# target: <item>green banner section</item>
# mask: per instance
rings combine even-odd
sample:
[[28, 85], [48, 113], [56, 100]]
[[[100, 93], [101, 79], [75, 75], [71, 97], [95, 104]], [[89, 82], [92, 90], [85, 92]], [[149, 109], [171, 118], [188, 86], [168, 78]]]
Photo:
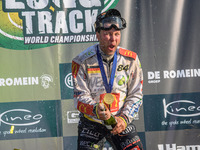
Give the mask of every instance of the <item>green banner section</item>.
[[47, 48], [31, 51], [15, 51], [17, 50], [12, 51], [4, 49], [0, 49], [0, 55], [1, 63], [0, 68], [1, 72], [0, 79], [0, 88], [1, 102], [11, 102], [33, 100], [45, 100], [60, 99], [59, 67], [58, 62], [58, 54], [57, 47], [51, 47], [47, 49]]

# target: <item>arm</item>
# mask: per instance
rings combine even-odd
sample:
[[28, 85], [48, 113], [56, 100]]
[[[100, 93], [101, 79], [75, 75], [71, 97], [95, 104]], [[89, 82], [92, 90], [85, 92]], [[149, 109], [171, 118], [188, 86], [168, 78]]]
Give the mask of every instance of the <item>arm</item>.
[[136, 116], [137, 115], [142, 104], [143, 92], [142, 94], [143, 86], [143, 74], [140, 62], [138, 56], [137, 56], [135, 60], [131, 66], [131, 68], [130, 66], [131, 72], [128, 83], [128, 91], [126, 99], [122, 110], [120, 116], [123, 117], [127, 124], [128, 124], [133, 121]]
[[143, 94], [142, 95], [143, 81], [143, 75], [142, 70], [138, 57], [136, 57], [136, 60], [132, 63], [130, 68], [131, 72], [127, 85], [128, 85], [128, 91], [126, 99], [123, 107], [119, 116], [115, 116], [116, 120], [117, 120], [117, 124], [113, 130], [112, 131], [113, 134], [117, 134], [122, 132], [127, 126], [127, 125], [133, 121], [136, 115], [137, 115], [142, 104], [142, 100]]
[[74, 61], [72, 63], [72, 69], [74, 88], [74, 103], [76, 108], [81, 112], [87, 115], [91, 116], [96, 117], [101, 120], [106, 120], [110, 118], [111, 114], [108, 108], [106, 106], [104, 110], [102, 110], [101, 104], [95, 102], [92, 98], [90, 94], [90, 90], [88, 87], [88, 79], [85, 70], [84, 64], [80, 63], [82, 64], [80, 65]]
[[77, 61], [73, 61], [72, 64], [72, 73], [73, 77], [74, 91], [74, 104], [77, 109], [81, 112], [87, 115], [94, 116], [96, 115], [93, 113], [93, 109], [96, 103], [92, 98], [90, 94], [90, 89], [88, 87], [88, 79], [86, 73], [86, 69], [83, 63]]

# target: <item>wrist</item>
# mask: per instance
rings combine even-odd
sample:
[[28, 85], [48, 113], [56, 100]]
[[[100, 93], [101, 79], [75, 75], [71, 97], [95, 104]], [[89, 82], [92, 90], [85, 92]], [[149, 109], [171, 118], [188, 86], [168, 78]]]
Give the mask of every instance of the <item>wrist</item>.
[[126, 126], [126, 128], [129, 123], [128, 118], [127, 119], [126, 115], [122, 114], [119, 116], [117, 116], [121, 119], [122, 119]]
[[99, 120], [99, 116], [97, 111], [99, 103], [96, 103], [93, 108], [93, 113]]

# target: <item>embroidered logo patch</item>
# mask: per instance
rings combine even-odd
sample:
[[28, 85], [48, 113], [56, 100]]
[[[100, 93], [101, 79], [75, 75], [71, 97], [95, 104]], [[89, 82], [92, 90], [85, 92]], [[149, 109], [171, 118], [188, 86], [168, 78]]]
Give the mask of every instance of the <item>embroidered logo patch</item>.
[[90, 68], [89, 66], [87, 70], [88, 74], [94, 74], [101, 73], [100, 68], [97, 66], [92, 67], [94, 66], [90, 66]]
[[120, 54], [124, 56], [130, 57], [134, 59], [136, 59], [137, 54], [135, 52], [121, 48], [120, 47], [119, 52]]
[[72, 74], [75, 79], [76, 77], [80, 67], [80, 65], [73, 61], [72, 62]]

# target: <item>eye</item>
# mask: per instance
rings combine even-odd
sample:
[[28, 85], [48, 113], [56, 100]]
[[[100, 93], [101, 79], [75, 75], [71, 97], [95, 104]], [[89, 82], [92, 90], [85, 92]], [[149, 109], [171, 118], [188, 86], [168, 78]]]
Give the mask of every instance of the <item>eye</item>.
[[120, 34], [118, 31], [116, 34], [115, 32], [115, 36], [119, 36]]
[[108, 35], [109, 33], [108, 32], [104, 32], [104, 35]]

